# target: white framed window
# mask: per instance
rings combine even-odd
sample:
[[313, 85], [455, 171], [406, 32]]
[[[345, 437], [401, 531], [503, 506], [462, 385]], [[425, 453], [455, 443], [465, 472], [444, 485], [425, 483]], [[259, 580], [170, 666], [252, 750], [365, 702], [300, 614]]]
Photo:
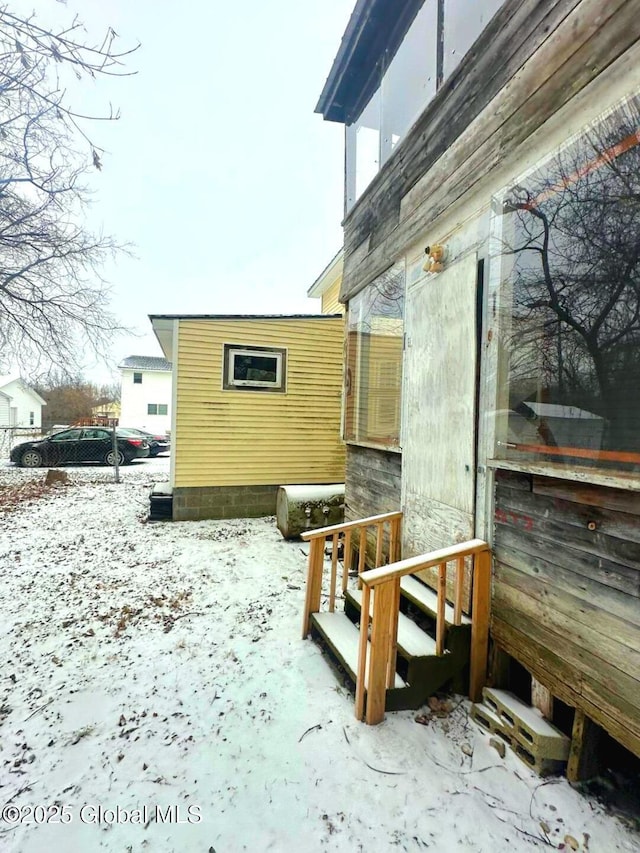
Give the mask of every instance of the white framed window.
[[147, 406], [147, 415], [167, 415], [168, 411], [168, 407], [167, 404], [149, 403]]
[[223, 373], [223, 388], [227, 390], [254, 390], [284, 392], [286, 383], [286, 350], [280, 348], [236, 345], [232, 344], [224, 344]]

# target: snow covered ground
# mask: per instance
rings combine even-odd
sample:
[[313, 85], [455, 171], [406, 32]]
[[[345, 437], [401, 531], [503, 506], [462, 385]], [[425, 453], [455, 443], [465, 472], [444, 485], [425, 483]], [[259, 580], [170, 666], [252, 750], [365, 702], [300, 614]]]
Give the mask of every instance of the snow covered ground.
[[595, 803], [577, 794], [564, 779], [541, 780], [508, 751], [503, 760], [468, 718], [466, 702], [459, 700], [450, 714], [419, 726], [413, 712], [390, 714], [380, 727], [368, 727], [354, 720], [352, 700], [313, 643], [300, 639], [306, 545], [283, 542], [272, 519], [224, 522], [146, 523], [150, 484], [168, 478], [168, 459], [146, 460], [122, 469], [122, 483], [114, 484], [108, 469], [68, 468], [70, 484], [41, 489], [45, 471], [21, 471], [0, 463], [1, 669], [0, 678], [0, 850], [33, 853], [67, 851], [235, 853], [239, 851], [479, 851], [491, 853], [561, 847], [567, 834], [591, 853], [639, 850], [640, 838]]

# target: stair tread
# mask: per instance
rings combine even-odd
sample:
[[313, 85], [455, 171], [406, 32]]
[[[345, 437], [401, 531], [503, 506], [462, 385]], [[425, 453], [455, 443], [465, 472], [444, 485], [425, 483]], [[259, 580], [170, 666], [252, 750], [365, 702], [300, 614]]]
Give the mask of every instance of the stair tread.
[[[350, 673], [351, 677], [355, 681], [358, 665], [359, 640], [360, 634], [359, 630], [343, 612], [321, 612], [312, 614], [312, 619], [326, 639], [343, 661]], [[368, 685], [368, 661], [371, 643], [367, 643], [367, 665], [365, 669], [365, 690]], [[406, 687], [405, 683], [396, 672], [394, 687], [399, 688]]]
[[[413, 576], [408, 575], [401, 578], [401, 591], [408, 597], [416, 602], [421, 607], [435, 616], [437, 612], [437, 593]], [[454, 607], [447, 603], [445, 606], [445, 620], [448, 625], [454, 625]], [[462, 616], [462, 625], [471, 625], [471, 619], [463, 613]]]
[[[436, 655], [436, 644], [434, 639], [422, 630], [419, 626], [403, 613], [399, 613], [397, 638], [399, 650], [407, 657], [426, 657]], [[362, 590], [349, 590], [350, 597], [361, 607], [362, 595]]]

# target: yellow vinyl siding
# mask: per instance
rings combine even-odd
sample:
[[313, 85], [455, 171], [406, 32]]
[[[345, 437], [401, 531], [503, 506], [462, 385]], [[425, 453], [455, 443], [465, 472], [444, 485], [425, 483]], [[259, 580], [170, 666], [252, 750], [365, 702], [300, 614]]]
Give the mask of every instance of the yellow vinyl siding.
[[[319, 318], [305, 319], [180, 319], [178, 335], [176, 433], [174, 439], [175, 486], [180, 487], [342, 482], [344, 478], [344, 448], [340, 439], [343, 327], [343, 318]], [[286, 393], [246, 390], [222, 390], [223, 344], [285, 348], [287, 352], [286, 367]]]
[[339, 297], [340, 287], [342, 279], [342, 275], [340, 275], [322, 295], [321, 302], [321, 309], [323, 314], [345, 313], [345, 306], [339, 302]]

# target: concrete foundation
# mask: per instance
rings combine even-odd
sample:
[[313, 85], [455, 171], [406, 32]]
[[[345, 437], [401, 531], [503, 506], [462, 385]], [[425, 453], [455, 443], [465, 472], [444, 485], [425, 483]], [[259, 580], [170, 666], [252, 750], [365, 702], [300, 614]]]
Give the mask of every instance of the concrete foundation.
[[257, 485], [249, 486], [173, 487], [173, 521], [190, 520], [243, 518], [262, 517], [275, 515], [278, 485]]

